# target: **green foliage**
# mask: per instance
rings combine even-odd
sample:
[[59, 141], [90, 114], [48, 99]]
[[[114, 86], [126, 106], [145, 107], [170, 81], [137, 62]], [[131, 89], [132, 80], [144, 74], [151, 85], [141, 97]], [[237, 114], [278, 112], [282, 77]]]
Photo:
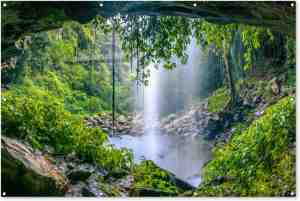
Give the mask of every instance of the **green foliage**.
[[264, 43], [269, 40], [272, 41], [274, 40], [274, 37], [272, 33], [269, 29], [264, 29], [266, 28], [252, 26], [246, 25], [240, 25], [241, 32], [243, 44], [246, 50], [244, 54], [245, 63], [244, 68], [246, 70], [250, 69], [254, 62], [254, 57], [253, 59], [254, 51], [260, 48], [263, 44]]
[[[130, 170], [133, 162], [132, 153], [126, 149], [116, 149], [107, 142], [107, 135], [99, 129], [86, 127], [81, 117], [82, 116], [111, 110], [111, 72], [102, 55], [105, 43], [109, 39], [102, 29], [95, 32], [96, 27], [92, 24], [81, 25], [74, 22], [66, 22], [61, 29], [37, 33], [18, 41], [17, 45], [22, 53], [18, 59], [16, 67], [3, 72], [5, 78], [4, 83], [9, 85], [9, 89], [1, 95], [2, 101], [2, 131], [4, 135], [13, 136], [28, 142], [35, 148], [43, 149], [45, 145], [50, 145], [55, 149], [55, 153], [64, 154], [74, 152], [83, 160], [99, 164], [105, 168], [112, 174], [119, 174]], [[126, 99], [130, 93], [124, 84], [122, 88], [122, 98]], [[83, 63], [77, 60], [87, 60], [93, 56], [101, 62], [96, 63], [88, 62]], [[121, 107], [128, 108], [126, 104]]]
[[264, 100], [266, 101], [270, 101], [274, 95], [271, 88], [270, 80], [264, 80], [253, 77], [247, 79], [239, 80], [237, 84], [237, 88], [241, 97], [248, 102], [252, 102], [255, 97], [260, 97]]
[[165, 63], [170, 63], [171, 57], [175, 55], [182, 59], [182, 63], [186, 63], [187, 55], [185, 52], [186, 47], [190, 41], [191, 29], [189, 19], [184, 17], [164, 16], [154, 17], [156, 16], [142, 16], [134, 18], [129, 17], [121, 22], [125, 24], [125, 25], [121, 32], [122, 41], [122, 45], [124, 50], [129, 53], [132, 48], [135, 48], [134, 43], [139, 42], [138, 47], [142, 56], [144, 54], [148, 61], [159, 62], [162, 58], [167, 62]]
[[287, 72], [287, 78], [286, 83], [288, 87], [294, 87], [295, 89], [296, 85], [296, 75], [295, 68], [289, 68]]
[[[102, 54], [105, 43], [108, 39], [102, 30], [94, 31], [96, 27], [92, 24], [81, 25], [74, 22], [67, 22], [61, 29], [38, 33], [34, 34], [28, 38], [20, 39], [16, 45], [23, 51], [17, 62], [16, 68], [3, 71], [3, 77], [2, 81], [6, 84], [24, 84], [25, 80], [31, 80], [33, 84], [48, 91], [59, 99], [63, 99], [66, 109], [75, 114], [91, 114], [105, 110], [111, 110], [111, 95], [112, 91], [111, 78], [111, 73], [109, 67], [106, 63]], [[130, 95], [129, 87], [131, 83], [121, 83], [122, 87], [122, 99], [124, 100], [122, 108], [129, 108], [128, 96]], [[88, 60], [94, 58], [104, 62], [95, 63], [91, 62], [83, 63], [77, 62], [77, 60]]]
[[[47, 92], [32, 85], [31, 87], [26, 89], [21, 87], [14, 90], [10, 90], [4, 93], [1, 98], [2, 104], [1, 117], [2, 115], [2, 131], [4, 135], [17, 137], [28, 142], [35, 148], [42, 149], [46, 145], [50, 145], [55, 149], [55, 153], [63, 154], [67, 154], [73, 151], [83, 160], [97, 163], [112, 172], [117, 172], [130, 170], [132, 165], [132, 154], [129, 150], [123, 149], [116, 149], [107, 143], [107, 135], [98, 128], [90, 128], [86, 127], [82, 119], [65, 110], [62, 102], [54, 96]], [[24, 95], [24, 91], [30, 91], [29, 95]]]
[[208, 99], [208, 111], [211, 112], [216, 113], [220, 112], [224, 110], [228, 104], [230, 100], [230, 95], [228, 89], [224, 87], [217, 89]]
[[294, 67], [296, 63], [296, 59], [295, 55], [296, 51], [296, 42], [295, 38], [289, 37], [287, 37], [287, 55], [288, 67]]
[[143, 188], [149, 188], [156, 189], [160, 190], [164, 192], [177, 193], [179, 192], [179, 190], [174, 184], [171, 180], [170, 175], [166, 172], [162, 170], [158, 167], [151, 161], [144, 161], [140, 164], [135, 166], [134, 171], [134, 175], [133, 173], [135, 183], [134, 184], [134, 188], [138, 188], [142, 187]]
[[86, 128], [81, 120], [67, 112], [60, 100], [52, 96], [45, 91], [34, 87], [29, 88], [31, 89], [25, 89], [19, 88], [18, 91], [30, 90], [31, 94], [26, 96], [17, 93], [12, 90], [4, 93], [2, 97], [3, 108], [2, 111], [3, 123], [4, 127], [3, 131], [5, 135], [12, 135], [22, 139], [24, 139], [32, 144], [37, 148], [42, 148], [46, 144], [53, 146], [57, 153], [68, 153], [72, 148], [72, 138], [86, 134], [89, 134], [94, 140], [99, 138], [99, 143], [102, 144], [106, 139], [106, 135], [98, 129], [94, 129]]
[[296, 67], [295, 69], [296, 63], [296, 59], [295, 55], [296, 51], [296, 46], [295, 39], [290, 37], [287, 37], [287, 65], [288, 69], [287, 76], [287, 81], [286, 83], [288, 87], [295, 87], [296, 85]]
[[98, 185], [101, 190], [107, 195], [111, 197], [118, 197], [122, 196], [121, 190], [116, 186], [111, 184], [106, 183], [106, 182], [103, 177], [99, 176], [98, 179]]
[[164, 68], [168, 69], [172, 69], [176, 67], [176, 64], [171, 60], [175, 56], [181, 60], [181, 63], [186, 63], [188, 56], [186, 52], [187, 45], [189, 44], [192, 31], [189, 18], [176, 16], [128, 16], [121, 19], [117, 22], [119, 26], [122, 48], [128, 58], [134, 57], [138, 57], [139, 68], [136, 69], [138, 75], [134, 78], [147, 84], [147, 79], [149, 75], [144, 67], [151, 62], [154, 63], [163, 63]]
[[204, 20], [196, 20], [193, 22], [193, 26], [195, 29], [195, 34], [197, 39], [199, 43], [210, 45], [213, 44], [215, 45], [217, 50], [221, 51], [228, 51], [231, 45], [234, 35], [238, 28], [238, 25], [234, 24], [229, 24], [221, 25], [210, 23]]
[[268, 108], [263, 116], [251, 124], [250, 127], [239, 134], [234, 135], [230, 143], [221, 148], [214, 149], [214, 159], [207, 164], [204, 168], [204, 183], [198, 189], [195, 195], [232, 196], [281, 196], [291, 192], [295, 192], [296, 187], [295, 162], [295, 149], [293, 148], [295, 141], [295, 109], [295, 97], [285, 97], [274, 105]]
[[229, 24], [222, 25], [218, 24], [210, 23], [204, 20], [193, 20], [193, 26], [195, 29], [195, 35], [199, 43], [210, 48], [214, 48], [218, 52], [222, 54], [228, 52], [232, 45], [234, 36], [239, 30], [241, 34], [243, 44], [245, 51], [243, 56], [245, 62], [244, 69], [249, 69], [254, 63], [253, 57], [256, 50], [262, 47], [262, 44], [269, 40], [272, 41], [274, 40], [274, 36], [270, 30], [266, 28], [247, 25]]

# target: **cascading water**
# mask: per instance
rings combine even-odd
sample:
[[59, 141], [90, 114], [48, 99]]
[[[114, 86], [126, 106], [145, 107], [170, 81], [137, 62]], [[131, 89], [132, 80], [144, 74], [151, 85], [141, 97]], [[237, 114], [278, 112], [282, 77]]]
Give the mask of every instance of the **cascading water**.
[[119, 138], [115, 137], [110, 141], [118, 147], [124, 147], [132, 149], [135, 157], [135, 161], [138, 162], [144, 158], [152, 160], [159, 166], [173, 173], [178, 177], [186, 181], [195, 186], [199, 184], [201, 180], [200, 174], [201, 168], [211, 157], [210, 146], [202, 140], [196, 132], [192, 135], [185, 136], [183, 135], [169, 135], [161, 132], [159, 127], [160, 119], [166, 115], [189, 109], [192, 104], [194, 98], [198, 96], [201, 78], [201, 68], [203, 55], [194, 38], [193, 37], [186, 51], [189, 57], [185, 65], [180, 64], [179, 60], [174, 57], [173, 60], [178, 66], [172, 70], [167, 70], [162, 67], [161, 63], [156, 70], [153, 63], [146, 67], [150, 70], [149, 86], [141, 86], [135, 91], [136, 101], [136, 113], [142, 116], [144, 131], [143, 135], [139, 136], [135, 136], [126, 135]]
[[151, 160], [155, 160], [159, 153], [158, 146], [159, 146], [158, 137], [160, 133], [158, 128], [159, 124], [159, 102], [158, 104], [159, 99], [158, 95], [159, 89], [159, 72], [158, 70], [154, 68], [153, 63], [146, 67], [148, 68], [151, 74], [149, 81], [149, 86], [145, 86], [143, 90], [144, 96], [144, 110], [143, 114], [144, 124], [144, 129], [145, 139], [146, 139], [148, 143], [146, 144], [149, 155]]
[[144, 125], [145, 133], [153, 134], [157, 131], [154, 129], [158, 126], [159, 118], [159, 96], [158, 98], [159, 92], [159, 70], [155, 69], [153, 64], [150, 64], [147, 68], [150, 72], [149, 86], [144, 86]]

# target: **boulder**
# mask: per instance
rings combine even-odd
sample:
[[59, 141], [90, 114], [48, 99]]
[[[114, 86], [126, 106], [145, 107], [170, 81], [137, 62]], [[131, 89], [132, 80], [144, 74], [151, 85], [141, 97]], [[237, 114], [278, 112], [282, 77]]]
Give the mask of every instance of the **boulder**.
[[88, 164], [82, 164], [78, 165], [69, 172], [67, 176], [68, 178], [71, 182], [73, 184], [79, 181], [83, 181], [87, 180], [96, 169], [96, 167], [92, 165]]
[[274, 78], [270, 81], [270, 83], [272, 92], [276, 95], [279, 95], [281, 91], [281, 87], [280, 82], [276, 77]]
[[91, 179], [91, 181], [83, 182], [81, 181], [76, 184], [70, 186], [68, 190], [65, 195], [67, 197], [105, 197], [106, 195], [100, 188], [97, 180]]
[[80, 182], [75, 185], [70, 185], [70, 188], [69, 186], [68, 190], [65, 195], [67, 197], [82, 197], [83, 195], [82, 189], [84, 188], [86, 184], [84, 182]]
[[99, 179], [100, 174], [96, 173], [95, 173], [91, 175], [86, 182], [86, 186], [82, 189], [83, 191], [83, 195], [86, 196], [98, 197], [102, 197], [106, 196], [106, 193], [100, 188], [99, 181], [98, 177]]
[[32, 148], [17, 140], [2, 136], [1, 139], [1, 166], [2, 170], [1, 175], [2, 195], [4, 191], [8, 197], [9, 196], [63, 196], [67, 189], [67, 180], [63, 174], [59, 170], [52, 162], [52, 160], [47, 159], [47, 157], [39, 153], [35, 152]]
[[253, 100], [253, 103], [257, 104], [261, 102], [262, 101], [262, 97], [260, 96], [255, 96]]
[[206, 132], [205, 139], [210, 140], [216, 139], [215, 138], [219, 133], [222, 128], [223, 128], [222, 125], [221, 121], [212, 119], [208, 119], [208, 120], [205, 130]]
[[166, 196], [170, 197], [177, 196], [177, 193], [169, 192], [167, 192], [152, 188], [140, 187], [136, 188], [135, 188], [130, 191], [130, 196], [137, 197], [155, 197]]
[[134, 177], [132, 175], [128, 175], [128, 176], [118, 179], [115, 183], [115, 186], [120, 187], [118, 188], [123, 189], [127, 191], [128, 191], [132, 188], [134, 180]]

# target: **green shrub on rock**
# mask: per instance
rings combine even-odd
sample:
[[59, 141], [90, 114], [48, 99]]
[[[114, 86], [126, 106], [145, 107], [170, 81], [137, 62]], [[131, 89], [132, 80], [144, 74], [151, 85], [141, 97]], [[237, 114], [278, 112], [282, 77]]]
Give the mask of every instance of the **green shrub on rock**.
[[135, 167], [134, 172], [134, 188], [138, 189], [142, 188], [147, 189], [155, 189], [160, 191], [164, 193], [177, 194], [178, 190], [174, 183], [172, 182], [169, 174], [158, 167], [151, 161], [145, 160], [140, 164]]
[[208, 111], [211, 112], [217, 113], [223, 111], [228, 104], [230, 100], [230, 96], [229, 91], [227, 88], [223, 87], [218, 89], [213, 93], [213, 95], [208, 98]]
[[1, 112], [2, 120], [2, 134], [24, 140], [30, 143], [34, 148], [43, 149], [45, 145], [49, 145], [53, 147], [56, 154], [67, 154], [73, 151], [84, 161], [94, 162], [113, 172], [114, 171], [129, 170], [132, 165], [132, 153], [125, 149], [116, 149], [107, 143], [107, 135], [98, 128], [90, 128], [86, 127], [82, 119], [78, 116], [73, 115], [64, 109], [64, 104], [54, 96], [33, 86], [31, 95], [18, 94], [18, 90], [10, 90], [1, 95], [2, 108]]
[[295, 97], [286, 97], [267, 109], [262, 117], [252, 123], [249, 128], [239, 135], [234, 135], [231, 141], [222, 148], [216, 149], [214, 153], [215, 157], [204, 168], [204, 182], [199, 187], [195, 195], [206, 196], [277, 196], [292, 195], [296, 188], [295, 161], [295, 151], [294, 147], [295, 139]]

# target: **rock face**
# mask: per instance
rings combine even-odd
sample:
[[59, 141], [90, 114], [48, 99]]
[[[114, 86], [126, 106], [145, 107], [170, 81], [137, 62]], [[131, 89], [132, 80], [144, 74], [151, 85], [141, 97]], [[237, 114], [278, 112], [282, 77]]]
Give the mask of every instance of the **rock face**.
[[58, 161], [59, 167], [62, 167], [70, 182], [70, 185], [65, 195], [65, 196], [70, 197], [81, 197], [85, 196], [90, 197], [103, 197], [108, 195], [101, 189], [99, 178], [106, 175], [106, 172], [102, 169], [96, 165], [91, 164], [87, 163], [83, 163], [78, 160], [77, 161], [71, 158], [69, 158], [69, 160], [67, 155], [64, 159]]
[[79, 159], [75, 158], [73, 153], [65, 156], [55, 158], [48, 155], [43, 155], [40, 151], [34, 150], [29, 146], [17, 140], [2, 136], [1, 138], [2, 146], [2, 153], [1, 165], [2, 169], [1, 176], [2, 193], [5, 192], [6, 196], [58, 196], [79, 197], [84, 196], [99, 197], [108, 196], [101, 189], [98, 178], [106, 174], [102, 169], [95, 165], [86, 163], [82, 163]]
[[58, 196], [63, 195], [67, 188], [67, 180], [65, 177], [51, 161], [44, 156], [38, 153], [36, 153], [28, 146], [13, 139], [6, 137], [2, 136], [1, 139], [1, 158], [1, 169], [2, 167], [1, 177], [2, 193], [5, 192], [7, 196]]
[[144, 131], [143, 119], [141, 115], [137, 115], [133, 117], [132, 115], [127, 115], [126, 117], [122, 115], [118, 116], [115, 120], [115, 132], [113, 133], [112, 117], [108, 114], [103, 114], [101, 115], [97, 115], [85, 118], [86, 124], [90, 127], [99, 127], [110, 135], [133, 135], [137, 136], [138, 135], [142, 135]]
[[74, 20], [82, 23], [86, 23], [93, 19], [96, 15], [111, 16], [119, 14], [124, 15], [174, 15], [198, 18], [203, 18], [213, 23], [242, 23], [269, 27], [274, 30], [294, 35], [296, 18], [296, 8], [295, 4], [287, 1], [267, 2], [196, 2], [198, 5], [194, 7], [193, 2], [184, 1], [152, 2], [141, 1], [121, 2], [112, 2], [108, 1], [102, 2], [102, 7], [99, 6], [99, 2], [94, 1], [82, 2], [84, 1], [72, 2], [14, 2], [10, 1], [5, 3], [2, 7], [2, 36], [5, 36], [5, 39], [1, 41], [3, 54], [1, 63], [7, 63], [11, 57], [17, 56], [21, 52], [13, 45], [19, 38], [25, 34], [29, 34], [47, 30], [60, 28], [65, 21]]
[[222, 129], [226, 123], [224, 125], [224, 119], [217, 114], [209, 113], [207, 109], [207, 105], [206, 101], [204, 101], [198, 105], [193, 106], [190, 110], [176, 114], [172, 114], [162, 120], [160, 126], [163, 131], [168, 134], [174, 134], [186, 136], [191, 135], [201, 135], [209, 139], [213, 139]]
[[[2, 193], [5, 192], [6, 196], [55, 196], [78, 197], [112, 197], [142, 196], [173, 196], [173, 194], [159, 191], [155, 189], [134, 189], [134, 177], [130, 174], [120, 177], [110, 176], [107, 171], [95, 164], [87, 163], [78, 159], [74, 153], [66, 154], [68, 155], [53, 156], [53, 151], [51, 147], [46, 146], [43, 152], [34, 149], [22, 142], [17, 140], [2, 136], [2, 156], [1, 163], [2, 170], [1, 177]], [[190, 190], [194, 188], [187, 183], [177, 178], [171, 173], [165, 170], [169, 174], [172, 181], [175, 185], [184, 190]]]
[[[120, 180], [114, 179], [114, 182], [104, 181], [100, 179], [107, 175], [105, 171], [96, 165], [82, 162], [71, 153], [68, 155], [53, 157], [47, 154], [43, 154], [39, 150], [34, 150], [29, 146], [17, 140], [2, 136], [1, 141], [2, 146], [1, 149], [1, 166], [2, 170], [1, 174], [2, 196], [5, 191], [5, 196], [51, 196], [84, 197], [126, 196], [133, 182], [131, 178], [124, 178]], [[124, 192], [120, 192], [116, 190], [118, 186]], [[47, 150], [52, 150], [48, 146]], [[111, 193], [112, 189], [114, 193]]]

